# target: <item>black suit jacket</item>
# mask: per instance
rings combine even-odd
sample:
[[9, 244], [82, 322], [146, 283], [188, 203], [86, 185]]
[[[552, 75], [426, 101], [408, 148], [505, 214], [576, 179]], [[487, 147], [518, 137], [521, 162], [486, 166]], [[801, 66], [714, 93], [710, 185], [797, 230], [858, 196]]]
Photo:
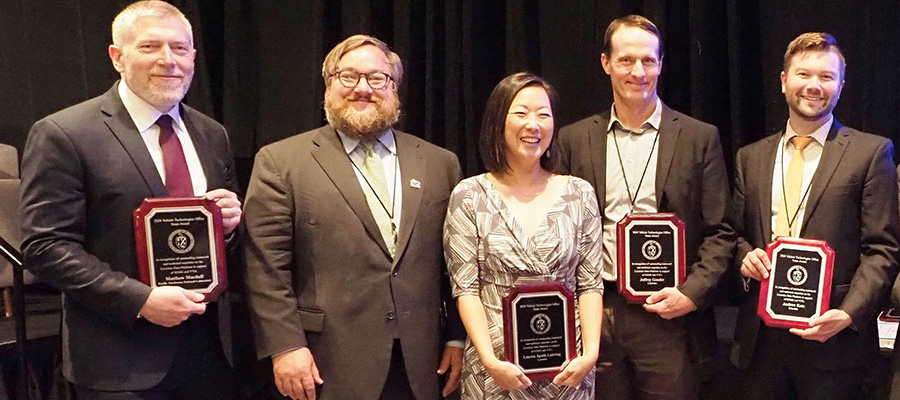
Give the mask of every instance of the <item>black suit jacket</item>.
[[[686, 260], [688, 264], [687, 281], [678, 288], [697, 305], [698, 311], [685, 315], [694, 361], [707, 361], [715, 355], [717, 343], [714, 320], [710, 306], [712, 296], [720, 278], [729, 265], [733, 250], [734, 232], [723, 222], [729, 198], [729, 187], [717, 128], [671, 109], [663, 104], [659, 134], [656, 185], [657, 207], [660, 212], [675, 212], [686, 224]], [[592, 184], [596, 190], [601, 213], [605, 214], [607, 135], [610, 111], [581, 120], [561, 129], [558, 142], [562, 155], [563, 172], [583, 178]]]
[[[34, 123], [24, 149], [22, 171], [21, 211], [25, 265], [34, 275], [62, 292], [64, 301], [62, 329], [63, 373], [68, 380], [94, 390], [142, 390], [156, 385], [168, 371], [179, 342], [187, 333], [184, 325], [166, 329], [135, 317], [152, 290], [138, 280], [132, 213], [146, 197], [166, 197], [167, 191], [142, 139], [120, 98], [115, 84], [105, 94], [55, 113]], [[233, 160], [226, 132], [221, 125], [192, 108], [182, 105], [182, 116], [198, 155], [210, 188], [226, 188], [236, 191]]]
[[[893, 162], [893, 145], [888, 139], [844, 127], [835, 120], [829, 133], [817, 168], [811, 182], [800, 237], [825, 240], [835, 252], [834, 266], [830, 307], [846, 311], [853, 320], [852, 325], [824, 343], [803, 340], [804, 351], [816, 366], [823, 368], [841, 368], [866, 364], [868, 357], [875, 356], [878, 348], [874, 317], [877, 308], [893, 282], [897, 267], [898, 247], [898, 196], [897, 177]], [[734, 268], [739, 269], [745, 254], [755, 248], [764, 248], [771, 240], [772, 181], [776, 152], [782, 133], [778, 133], [739, 149], [736, 159], [732, 222], [739, 235]], [[750, 363], [762, 323], [756, 312], [759, 293], [759, 281], [752, 280], [742, 301], [736, 329], [732, 360], [738, 367], [744, 368]]]
[[437, 369], [444, 336], [460, 340], [466, 336], [458, 316], [442, 319], [442, 294], [448, 293], [442, 243], [442, 230], [450, 193], [461, 177], [460, 166], [454, 154], [415, 137], [395, 130], [402, 191], [402, 210], [395, 258], [391, 258], [337, 132], [329, 125], [265, 146], [257, 153], [245, 203], [247, 286], [259, 358], [263, 358], [302, 346], [308, 346], [324, 381], [318, 399], [376, 399], [386, 381], [394, 334], [399, 335], [411, 389], [418, 399], [439, 399]]

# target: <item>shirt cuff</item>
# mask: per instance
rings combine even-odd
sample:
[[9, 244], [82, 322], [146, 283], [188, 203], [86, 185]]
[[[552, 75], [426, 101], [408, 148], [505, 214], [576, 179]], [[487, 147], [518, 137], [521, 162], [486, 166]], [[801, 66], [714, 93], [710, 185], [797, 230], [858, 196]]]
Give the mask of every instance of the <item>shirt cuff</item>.
[[308, 346], [297, 346], [271, 355], [270, 358], [274, 359], [274, 358], [283, 354], [285, 354], [292, 351], [306, 347]]
[[464, 348], [466, 343], [462, 340], [451, 340], [446, 342], [445, 346], [447, 347]]

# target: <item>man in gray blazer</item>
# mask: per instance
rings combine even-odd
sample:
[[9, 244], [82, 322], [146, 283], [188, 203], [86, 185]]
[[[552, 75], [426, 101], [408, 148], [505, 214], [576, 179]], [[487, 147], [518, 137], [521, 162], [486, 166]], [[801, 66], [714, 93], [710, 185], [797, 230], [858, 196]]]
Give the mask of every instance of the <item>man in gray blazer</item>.
[[[745, 280], [745, 291], [737, 323], [732, 361], [744, 371], [739, 392], [745, 399], [851, 399], [859, 396], [871, 359], [879, 353], [874, 315], [889, 290], [897, 271], [898, 249], [898, 190], [891, 140], [842, 126], [832, 115], [844, 84], [845, 61], [834, 38], [826, 33], [804, 33], [790, 43], [784, 57], [784, 69], [781, 74], [782, 91], [789, 107], [789, 118], [784, 130], [740, 149], [736, 159], [732, 218], [739, 237], [735, 259]], [[825, 240], [834, 251], [830, 309], [812, 322], [810, 328], [789, 330], [765, 326], [757, 315], [760, 281], [769, 275], [770, 261], [763, 248], [778, 235]], [[798, 190], [792, 196], [790, 175], [796, 175]], [[798, 159], [802, 174], [791, 174], [794, 159]]]
[[203, 295], [173, 286], [150, 287], [139, 281], [132, 212], [148, 197], [203, 196], [215, 200], [222, 212], [225, 233], [230, 237], [241, 217], [231, 150], [224, 127], [181, 102], [193, 78], [195, 51], [190, 23], [178, 9], [162, 1], [141, 1], [128, 6], [114, 19], [109, 56], [122, 79], [104, 94], [50, 115], [35, 123], [28, 136], [22, 163], [21, 211], [25, 265], [36, 277], [62, 291], [64, 303], [62, 329], [62, 370], [65, 378], [74, 384], [79, 399], [231, 399], [231, 371], [219, 342], [217, 306], [228, 300], [223, 296], [218, 303], [203, 304]]
[[337, 45], [324, 60], [322, 74], [326, 88], [324, 105], [329, 124], [264, 147], [257, 154], [246, 200], [246, 278], [259, 358], [271, 357], [275, 384], [281, 393], [294, 399], [437, 399], [440, 393], [439, 374], [449, 375], [442, 392], [445, 396], [457, 387], [463, 352], [460, 347], [446, 347], [441, 358], [444, 339], [464, 339], [464, 331], [454, 307], [444, 307], [448, 289], [442, 252], [442, 228], [449, 194], [462, 175], [457, 158], [450, 152], [392, 128], [400, 113], [397, 92], [403, 73], [400, 57], [378, 38], [357, 34]]
[[[714, 291], [731, 258], [734, 233], [723, 221], [729, 196], [727, 176], [716, 128], [671, 109], [659, 100], [656, 87], [663, 60], [662, 41], [656, 26], [643, 16], [630, 15], [613, 21], [606, 31], [601, 63], [612, 82], [614, 102], [610, 110], [589, 117], [561, 129], [559, 135], [564, 171], [587, 180], [595, 187], [603, 218], [603, 278], [606, 283], [601, 349], [597, 372], [597, 399], [684, 399], [693, 397], [696, 373], [707, 383], [712, 376], [717, 344], [711, 301]], [[662, 289], [650, 296], [644, 304], [629, 304], [618, 291], [616, 223], [631, 212], [674, 212], [685, 224], [687, 279], [679, 287]]]

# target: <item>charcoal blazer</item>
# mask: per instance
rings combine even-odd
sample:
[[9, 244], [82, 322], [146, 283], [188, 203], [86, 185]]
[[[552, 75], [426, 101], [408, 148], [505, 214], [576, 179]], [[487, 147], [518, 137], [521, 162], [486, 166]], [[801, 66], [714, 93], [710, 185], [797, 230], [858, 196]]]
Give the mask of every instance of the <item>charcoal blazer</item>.
[[[874, 316], [880, 303], [884, 300], [896, 274], [898, 251], [898, 184], [893, 162], [893, 146], [890, 140], [845, 127], [835, 120], [828, 134], [819, 163], [811, 182], [800, 237], [825, 240], [835, 252], [834, 267], [830, 307], [845, 310], [853, 320], [852, 325], [824, 343], [803, 340], [804, 351], [810, 358], [814, 366], [821, 368], [843, 368], [862, 365], [877, 353], [878, 347]], [[772, 181], [776, 152], [783, 133], [779, 132], [740, 149], [736, 156], [733, 214], [729, 217], [739, 236], [733, 268], [739, 269], [745, 254], [755, 248], [764, 248], [771, 240]], [[732, 360], [739, 368], [747, 367], [751, 361], [762, 321], [756, 314], [760, 282], [752, 279], [741, 303], [736, 329]]]
[[[683, 317], [689, 338], [692, 355], [696, 361], [708, 361], [715, 356], [717, 343], [714, 319], [710, 305], [717, 283], [729, 265], [734, 247], [734, 232], [724, 221], [729, 195], [729, 186], [717, 128], [676, 111], [663, 104], [659, 133], [656, 178], [657, 209], [661, 212], [674, 212], [685, 222], [687, 278], [679, 289], [698, 306], [698, 310]], [[607, 139], [610, 110], [600, 113], [560, 129], [558, 143], [562, 152], [562, 172], [577, 176], [590, 182], [596, 190], [600, 209], [605, 218], [605, 210]]]
[[258, 355], [261, 359], [302, 346], [308, 346], [325, 383], [319, 390], [319, 399], [378, 399], [389, 370], [394, 333], [399, 335], [406, 369], [413, 393], [420, 399], [439, 399], [438, 365], [444, 338], [461, 339], [466, 336], [457, 315], [444, 319], [444, 308], [449, 290], [442, 250], [442, 229], [450, 194], [462, 173], [455, 155], [416, 137], [394, 130], [402, 191], [402, 210], [395, 258], [391, 258], [339, 136], [329, 125], [263, 147], [257, 154], [245, 204], [247, 284]]
[[[146, 197], [164, 197], [168, 194], [143, 140], [118, 95], [117, 84], [100, 96], [57, 112], [36, 122], [31, 129], [23, 152], [21, 197], [22, 245], [26, 268], [44, 282], [60, 290], [63, 296], [62, 345], [64, 377], [79, 385], [93, 390], [130, 391], [149, 389], [160, 382], [170, 368], [179, 343], [188, 331], [184, 325], [165, 328], [136, 317], [152, 289], [138, 281], [138, 274], [132, 213]], [[182, 103], [182, 117], [197, 152], [210, 189], [221, 188], [237, 191], [232, 154], [224, 126]]]

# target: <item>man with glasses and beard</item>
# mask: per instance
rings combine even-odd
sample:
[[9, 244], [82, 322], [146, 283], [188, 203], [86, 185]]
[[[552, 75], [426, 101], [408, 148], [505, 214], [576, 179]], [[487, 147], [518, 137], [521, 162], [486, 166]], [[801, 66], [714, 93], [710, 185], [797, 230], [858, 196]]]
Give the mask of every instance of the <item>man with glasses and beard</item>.
[[[442, 253], [442, 227], [451, 190], [461, 178], [461, 169], [455, 154], [392, 128], [401, 114], [397, 91], [403, 74], [401, 59], [385, 43], [371, 36], [355, 35], [338, 44], [324, 59], [322, 74], [326, 87], [324, 104], [328, 125], [263, 147], [257, 155], [245, 202], [247, 285], [259, 357], [272, 359], [275, 384], [281, 394], [297, 399], [434, 399], [452, 392], [458, 385], [462, 354], [461, 347], [443, 346], [445, 339], [461, 340], [466, 336], [452, 302], [445, 303], [449, 290]], [[440, 374], [448, 378], [442, 389], [439, 383]]]
[[[898, 250], [898, 188], [891, 140], [842, 126], [832, 115], [844, 85], [845, 59], [834, 38], [825, 32], [801, 34], [788, 45], [781, 74], [781, 87], [788, 105], [789, 117], [784, 130], [740, 149], [736, 157], [732, 223], [739, 236], [735, 259], [745, 280], [743, 301], [737, 322], [732, 360], [743, 372], [739, 393], [745, 399], [851, 399], [859, 397], [872, 359], [878, 356], [878, 343], [874, 317], [896, 274]], [[768, 277], [771, 263], [764, 249], [777, 235], [824, 240], [835, 250], [829, 310], [814, 320], [809, 328], [790, 330], [765, 326], [756, 312], [761, 280]]]

